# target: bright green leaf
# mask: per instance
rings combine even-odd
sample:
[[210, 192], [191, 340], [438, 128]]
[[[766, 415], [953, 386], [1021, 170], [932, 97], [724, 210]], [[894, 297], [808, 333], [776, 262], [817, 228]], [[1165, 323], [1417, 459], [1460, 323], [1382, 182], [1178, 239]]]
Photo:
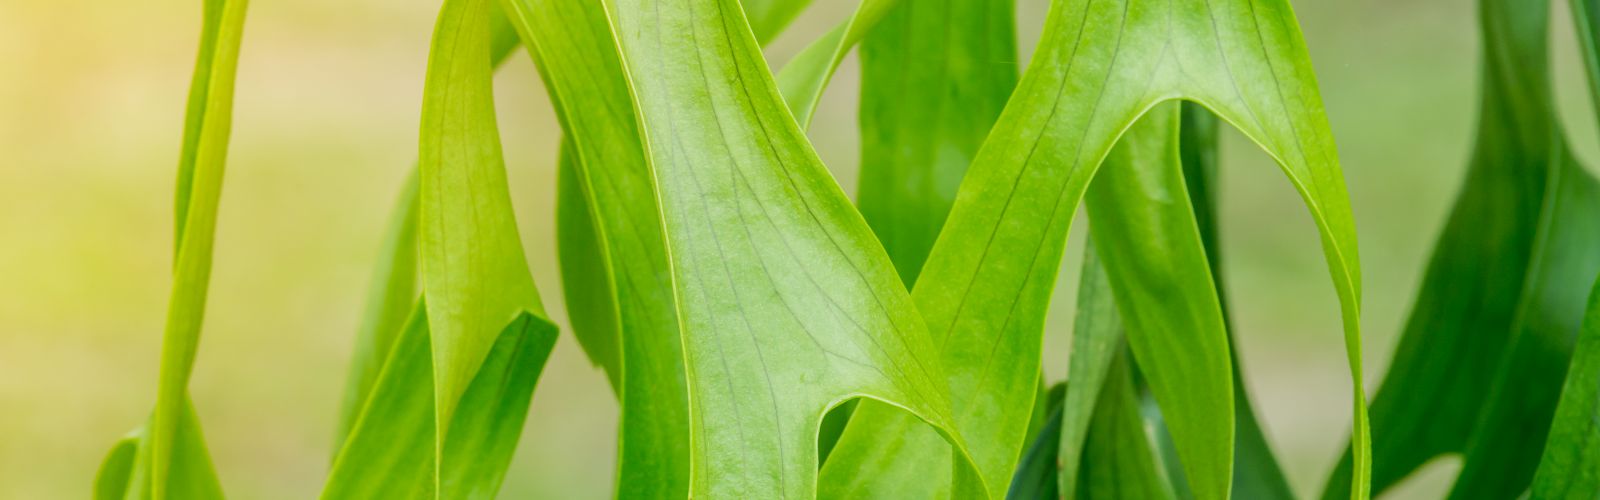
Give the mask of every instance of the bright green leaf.
[[[1365, 437], [1365, 410], [1359, 375], [1359, 266], [1347, 197], [1305, 49], [1288, 6], [1284, 2], [1060, 0], [1054, 5], [1032, 64], [967, 175], [945, 227], [915, 286], [914, 295], [936, 339], [944, 339], [945, 365], [950, 372], [958, 424], [987, 478], [1009, 478], [1020, 451], [1036, 377], [1043, 318], [1073, 212], [1098, 166], [1120, 134], [1155, 103], [1178, 98], [1193, 99], [1214, 110], [1273, 155], [1303, 197], [1321, 233], [1328, 264], [1340, 301], [1352, 378], [1351, 402], [1356, 437]], [[1215, 455], [1212, 436], [1187, 431], [1197, 427], [1179, 426], [1174, 437], [1182, 454], [1194, 461]], [[898, 448], [904, 461], [924, 461], [927, 478], [941, 465], [928, 448]], [[1228, 471], [1221, 478], [1205, 477], [1198, 498], [1227, 497]], [[1223, 383], [1208, 397], [1227, 398], [1232, 389]], [[1267, 85], [1243, 85], [1236, 82], [1274, 82]], [[1186, 467], [1212, 467], [1186, 461]]]
[[727, 0], [675, 0], [647, 6], [635, 0], [621, 0], [612, 10], [624, 61], [636, 96], [663, 215], [682, 320], [691, 418], [691, 491], [696, 496], [811, 496], [816, 488], [816, 428], [826, 408], [853, 397], [867, 397], [900, 405], [941, 430], [962, 450], [951, 424], [943, 376], [921, 320], [883, 251], [815, 155], [782, 99], [735, 2]]
[[1084, 459], [1082, 452], [1093, 416], [1113, 358], [1122, 344], [1122, 323], [1108, 280], [1107, 274], [1091, 243], [1086, 251], [1078, 292], [1077, 308], [1068, 367], [1068, 382], [1064, 399], [1056, 471], [1059, 477], [1057, 491], [1075, 494], [1079, 489], [1078, 475]]
[[493, 498], [509, 465], [536, 383], [555, 340], [555, 328], [546, 321], [523, 313], [496, 340], [476, 377], [464, 393], [444, 439], [444, 461], [436, 460], [435, 394], [428, 390], [433, 380], [426, 309], [419, 303], [391, 346], [390, 355], [355, 421], [347, 441], [336, 459], [322, 498], [337, 499], [392, 498]]
[[1227, 491], [1233, 460], [1234, 408], [1229, 346], [1221, 306], [1184, 182], [1178, 140], [1180, 106], [1174, 101], [1153, 108], [1123, 136], [1104, 162], [1104, 167], [1088, 190], [1087, 203], [1095, 234], [1093, 241], [1108, 274], [1132, 352], [1162, 408], [1175, 439], [1193, 491]]
[[247, 0], [209, 0], [204, 3], [200, 49], [190, 89], [177, 181], [174, 277], [163, 340], [156, 406], [148, 425], [132, 434], [138, 437], [136, 452], [129, 453], [129, 439], [121, 440], [107, 458], [95, 487], [97, 498], [221, 498], [222, 493], [186, 390], [198, 348], [212, 264], [212, 249], [229, 137], [235, 76]]
[[[342, 447], [343, 440], [352, 427], [388, 357], [389, 350], [412, 313], [411, 309], [419, 296], [416, 229], [419, 198], [419, 173], [414, 167], [407, 178], [389, 216], [388, 226], [377, 257], [368, 291], [368, 298], [358, 330], [349, 373], [339, 415], [339, 426], [333, 449], [336, 454]], [[500, 14], [491, 21], [492, 64], [499, 66], [517, 46], [519, 40], [516, 33]]]
[[[493, 109], [491, 69], [515, 45], [494, 5], [486, 0], [447, 0], [440, 13], [424, 94], [417, 206], [417, 251], [423, 295], [406, 327], [392, 341], [380, 373], [361, 399], [361, 409], [335, 461], [324, 498], [451, 498], [493, 496], [509, 464], [540, 371], [554, 344], [555, 328], [545, 318], [536, 287], [526, 266], [511, 207]], [[408, 243], [402, 234], [388, 242], [389, 255], [401, 254]], [[408, 286], [379, 286], [385, 295], [408, 296]], [[379, 275], [401, 276], [410, 271], [398, 266]]]

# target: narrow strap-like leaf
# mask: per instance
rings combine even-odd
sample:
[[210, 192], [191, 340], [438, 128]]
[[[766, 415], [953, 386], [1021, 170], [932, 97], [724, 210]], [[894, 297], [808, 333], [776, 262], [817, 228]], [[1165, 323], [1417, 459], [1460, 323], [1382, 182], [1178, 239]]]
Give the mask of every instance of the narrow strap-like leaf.
[[1052, 387], [1040, 400], [1048, 410], [1036, 429], [1032, 429], [1030, 443], [1023, 455], [1006, 495], [1007, 499], [1022, 500], [1026, 499], [1049, 500], [1061, 498], [1058, 494], [1057, 464], [1062, 426], [1063, 402], [1065, 382]]
[[1122, 325], [1106, 271], [1099, 259], [1091, 241], [1086, 250], [1078, 291], [1077, 310], [1073, 330], [1072, 346], [1068, 364], [1068, 380], [1063, 405], [1058, 457], [1056, 461], [1060, 498], [1068, 498], [1080, 490], [1079, 472], [1084, 468], [1084, 446], [1095, 414], [1113, 357], [1117, 356], [1122, 345]]
[[1600, 280], [1590, 294], [1587, 311], [1562, 391], [1549, 436], [1532, 485], [1532, 499], [1593, 499], [1600, 491]]
[[821, 97], [835, 70], [851, 48], [868, 33], [898, 4], [900, 0], [861, 0], [857, 8], [849, 18], [810, 44], [787, 63], [776, 76], [779, 90], [802, 129], [808, 128]]
[[1094, 243], [1108, 275], [1134, 356], [1161, 405], [1175, 438], [1182, 436], [1203, 436], [1197, 456], [1186, 456], [1183, 464], [1194, 491], [1207, 491], [1206, 480], [1227, 480], [1231, 474], [1234, 425], [1231, 359], [1222, 309], [1185, 185], [1179, 154], [1178, 134], [1180, 106], [1174, 101], [1153, 108], [1121, 138], [1088, 191], [1087, 204], [1095, 234]]
[[[512, 22], [534, 54], [567, 136], [561, 158], [560, 229], [563, 276], [576, 335], [588, 354], [612, 376], [621, 404], [617, 493], [622, 498], [670, 498], [687, 496], [689, 489], [689, 409], [679, 317], [657, 199], [640, 135], [633, 101], [605, 4], [588, 0], [508, 0], [502, 2]], [[613, 350], [603, 347], [612, 342], [621, 342]], [[610, 323], [619, 330], [598, 326]]]
[[358, 330], [339, 418], [339, 424], [333, 449], [335, 457], [353, 426], [389, 356], [389, 352], [404, 326], [420, 292], [417, 284], [416, 235], [418, 192], [417, 171], [411, 170], [391, 214], [368, 292], [368, 299]]
[[98, 498], [222, 498], [222, 490], [209, 457], [187, 389], [199, 343], [212, 263], [212, 250], [231, 125], [231, 113], [235, 76], [247, 0], [207, 0], [204, 5], [200, 46], [189, 94], [183, 139], [178, 168], [175, 201], [175, 251], [172, 287], [163, 337], [156, 406], [147, 425], [119, 442], [105, 460], [95, 486]]
[[760, 43], [765, 44], [774, 40], [813, 0], [742, 0], [741, 4], [749, 22], [751, 30]]
[[[623, 0], [615, 4], [616, 31], [636, 98], [667, 235], [682, 324], [691, 416], [691, 494], [710, 497], [810, 497], [816, 490], [816, 428], [826, 408], [860, 395], [900, 405], [940, 429], [963, 452], [951, 422], [943, 372], [917, 311], [880, 246], [816, 156], [780, 95], [736, 2], [729, 0], [671, 0], [652, 4]], [[985, 495], [979, 481], [969, 494]]]
[[1133, 376], [1133, 362], [1126, 347], [1119, 344], [1113, 352], [1112, 360], [1097, 402], [1084, 447], [1078, 486], [1072, 497], [1092, 500], [1137, 499], [1161, 500], [1178, 498], [1159, 456], [1149, 427], [1141, 414], [1140, 401]]
[[1233, 325], [1228, 320], [1228, 302], [1222, 281], [1221, 266], [1222, 259], [1218, 237], [1216, 180], [1217, 171], [1218, 121], [1216, 116], [1198, 104], [1187, 102], [1182, 104], [1180, 134], [1180, 153], [1186, 187], [1194, 212], [1194, 216], [1211, 269], [1212, 278], [1228, 330], [1229, 350], [1232, 355], [1232, 364], [1235, 412], [1235, 437], [1233, 498], [1257, 500], [1289, 500], [1295, 497], [1258, 421], [1245, 384]]

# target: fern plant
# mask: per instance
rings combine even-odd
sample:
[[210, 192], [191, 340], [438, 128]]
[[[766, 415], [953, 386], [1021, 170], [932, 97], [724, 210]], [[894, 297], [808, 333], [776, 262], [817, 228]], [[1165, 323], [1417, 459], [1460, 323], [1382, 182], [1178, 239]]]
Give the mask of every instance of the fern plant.
[[[557, 242], [571, 333], [608, 381], [621, 407], [615, 493], [620, 498], [1293, 498], [1243, 383], [1222, 287], [1215, 185], [1218, 129], [1227, 123], [1275, 159], [1314, 221], [1340, 311], [1351, 383], [1349, 447], [1325, 486], [1325, 498], [1369, 498], [1442, 452], [1464, 455], [1452, 498], [1596, 498], [1600, 484], [1600, 292], [1589, 292], [1600, 269], [1600, 187], [1566, 150], [1549, 95], [1545, 1], [1480, 0], [1485, 62], [1478, 140], [1468, 177], [1430, 263], [1399, 349], [1368, 410], [1361, 353], [1361, 270], [1349, 198], [1305, 44], [1287, 0], [1054, 0], [1032, 61], [1019, 68], [1012, 1], [1004, 0], [862, 0], [852, 15], [774, 72], [761, 51], [809, 1], [803, 0], [443, 0], [433, 36], [422, 105], [419, 160], [394, 209], [356, 341], [324, 498], [481, 498], [497, 494], [556, 334], [523, 256], [499, 142], [491, 76], [520, 47], [537, 63], [564, 134], [558, 156]], [[187, 387], [200, 336], [246, 0], [207, 0], [178, 176], [176, 262], [155, 407], [149, 422], [114, 446], [95, 481], [96, 498], [219, 498], [223, 496]], [[862, 181], [852, 203], [806, 137], [820, 97], [847, 53], [861, 52]], [[1066, 382], [1042, 378], [1044, 315], [1079, 205], [1091, 223]], [[1594, 89], [1600, 89], [1595, 0], [1572, 0]]]

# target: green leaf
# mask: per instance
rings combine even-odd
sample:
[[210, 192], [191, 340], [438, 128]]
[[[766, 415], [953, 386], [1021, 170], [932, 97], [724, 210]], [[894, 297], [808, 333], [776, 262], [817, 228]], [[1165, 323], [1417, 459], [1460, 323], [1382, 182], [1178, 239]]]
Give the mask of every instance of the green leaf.
[[1177, 495], [1156, 451], [1156, 443], [1141, 413], [1139, 395], [1135, 387], [1132, 362], [1125, 347], [1119, 345], [1115, 350], [1105, 381], [1106, 385], [1100, 392], [1084, 448], [1077, 497], [1088, 499], [1175, 499]]
[[[962, 176], [1017, 81], [1013, 4], [1008, 1], [953, 2], [946, 0], [923, 0], [914, 5], [899, 2], [884, 12], [880, 5], [893, 2], [863, 1], [849, 27], [853, 35], [869, 24], [874, 26], [861, 41], [862, 84], [860, 106], [862, 151], [858, 208], [894, 262], [903, 282], [911, 286], [947, 214]], [[779, 73], [779, 84], [791, 104], [814, 102], [831, 70], [808, 64], [804, 54], [822, 53], [809, 50]], [[830, 413], [820, 435], [825, 458], [841, 434], [854, 405]], [[823, 77], [815, 87], [785, 83], [802, 73], [801, 67]], [[815, 105], [790, 106], [801, 114], [804, 127]], [[835, 64], [845, 53], [842, 46], [834, 50]], [[831, 40], [826, 37], [811, 47], [825, 46]], [[837, 30], [828, 35], [848, 42]]]
[[[419, 198], [418, 189], [419, 173], [413, 166], [389, 215], [388, 226], [377, 257], [368, 291], [368, 298], [358, 330], [349, 373], [339, 415], [339, 425], [332, 450], [337, 454], [369, 395], [371, 389], [388, 358], [388, 353], [402, 328], [412, 313], [411, 309], [419, 296], [416, 229]], [[491, 21], [492, 64], [498, 67], [517, 46], [519, 40], [516, 33], [500, 14]]]
[[1112, 361], [1123, 345], [1121, 320], [1106, 271], [1092, 243], [1086, 249], [1078, 291], [1077, 309], [1072, 339], [1057, 458], [1055, 462], [1059, 486], [1057, 490], [1073, 496], [1080, 490], [1079, 474], [1084, 467], [1084, 446], [1106, 382]]
[[142, 428], [118, 441], [107, 454], [96, 474], [94, 496], [96, 500], [120, 500], [126, 497], [139, 453], [139, 444], [142, 438]]
[[[625, 65], [632, 83], [663, 215], [682, 323], [691, 415], [691, 494], [711, 497], [812, 496], [816, 488], [816, 429], [825, 409], [852, 397], [867, 397], [899, 405], [941, 430], [959, 451], [964, 449], [952, 426], [943, 375], [921, 320], [883, 251], [815, 155], [780, 96], [755, 42], [732, 0], [671, 0], [652, 5], [622, 0], [612, 9]], [[968, 494], [984, 495], [981, 482], [974, 482]]]
[[557, 336], [553, 325], [530, 314], [519, 315], [496, 340], [480, 370], [463, 395], [454, 418], [444, 436], [444, 461], [435, 460], [437, 436], [434, 393], [423, 389], [432, 385], [433, 375], [426, 307], [419, 302], [392, 346], [389, 357], [334, 464], [321, 498], [489, 498], [497, 491], [511, 459], [539, 375]]
[[750, 27], [757, 39], [762, 44], [768, 43], [779, 34], [810, 4], [812, 0], [741, 0], [742, 7], [749, 21]]
[[420, 292], [417, 284], [416, 233], [418, 205], [418, 173], [414, 170], [407, 178], [390, 217], [368, 293], [368, 299], [358, 330], [339, 418], [339, 425], [333, 449], [336, 456], [366, 403], [379, 376]]
[[97, 498], [221, 498], [222, 493], [186, 389], [197, 353], [212, 262], [212, 249], [229, 137], [234, 79], [247, 2], [243, 0], [209, 0], [204, 3], [200, 48], [190, 89], [177, 177], [174, 278], [163, 339], [156, 406], [148, 423], [113, 447], [96, 482]]
[[[1092, 232], [1081, 275], [1068, 378], [1065, 391], [1051, 424], [1057, 431], [1042, 433], [1032, 444], [1019, 469], [1019, 481], [1027, 471], [1033, 478], [1025, 484], [1014, 480], [1008, 499], [1124, 498], [1174, 498], [1173, 484], [1162, 465], [1151, 433], [1163, 428], [1158, 420], [1149, 425], [1141, 414], [1140, 396], [1133, 381], [1131, 361], [1127, 357], [1121, 320], [1106, 270], [1097, 254], [1097, 232]], [[1049, 466], [1040, 470], [1040, 461]]]
[[[510, 462], [539, 375], [555, 341], [555, 327], [547, 320], [523, 255], [510, 200], [493, 109], [491, 70], [514, 46], [512, 32], [488, 0], [447, 0], [441, 9], [425, 86], [418, 182], [416, 242], [423, 296], [402, 333], [392, 343], [380, 374], [361, 400], [361, 410], [339, 453], [324, 498], [449, 498], [493, 496]], [[389, 254], [403, 253], [408, 242], [402, 234], [389, 241]], [[387, 295], [408, 296], [409, 286], [378, 286]], [[388, 275], [405, 275], [405, 266], [395, 266]]]
[[[1093, 0], [1056, 1], [1032, 64], [964, 180], [949, 219], [913, 291], [934, 336], [943, 339], [959, 425], [986, 477], [1008, 477], [1020, 451], [1037, 372], [1043, 317], [1072, 215], [1098, 165], [1124, 130], [1154, 104], [1177, 98], [1192, 99], [1209, 107], [1273, 154], [1307, 203], [1323, 239], [1325, 254], [1340, 302], [1353, 383], [1351, 397], [1356, 436], [1365, 437], [1365, 410], [1359, 375], [1359, 266], [1347, 197], [1305, 49], [1287, 4], [1280, 1], [1156, 2]], [[1199, 426], [1178, 424], [1174, 435], [1181, 453], [1192, 462], [1217, 455], [1214, 436], [1191, 432]], [[1228, 470], [1222, 478], [1204, 477], [1195, 494], [1202, 499], [1228, 496]], [[927, 448], [898, 449], [903, 461], [923, 461], [927, 470], [940, 462]], [[1211, 399], [1226, 399], [1232, 391], [1228, 384], [1212, 384]], [[1218, 420], [1216, 415], [1185, 415], [1189, 418]], [[1265, 85], [1242, 85], [1235, 82], [1273, 82]], [[1170, 396], [1178, 392], [1171, 388], [1156, 393]], [[1213, 465], [1185, 462], [1187, 468]]]
[[1582, 331], [1578, 339], [1545, 447], [1532, 485], [1532, 499], [1592, 499], [1600, 489], [1600, 281], [1597, 281], [1590, 296]]
[[[1184, 178], [1196, 221], [1211, 268], [1211, 273], [1226, 323], [1228, 315], [1226, 295], [1222, 282], [1215, 189], [1217, 166], [1218, 118], [1198, 104], [1186, 102], [1182, 105], [1180, 132], [1180, 154], [1184, 172]], [[1235, 411], [1235, 439], [1233, 487], [1233, 499], [1294, 499], [1294, 495], [1259, 424], [1244, 383], [1239, 352], [1235, 346], [1233, 325], [1229, 321], [1228, 339], [1232, 362]]]
[[859, 210], [884, 245], [906, 285], [911, 287], [952, 206], [959, 183], [1017, 83], [1013, 2], [1004, 0], [967, 1], [921, 0], [914, 5], [907, 3], [891, 10], [864, 39], [861, 48], [861, 166], [858, 199]]
[[[1564, 143], [1553, 107], [1547, 58], [1548, 2], [1480, 1], [1485, 63], [1477, 142], [1463, 186], [1437, 244], [1390, 368], [1373, 401], [1373, 490], [1384, 491], [1431, 458], [1446, 453], [1464, 453], [1463, 469], [1451, 494], [1453, 498], [1515, 497], [1529, 486], [1556, 403], [1590, 281], [1600, 268], [1600, 187], [1575, 161]], [[1346, 465], [1342, 462], [1325, 490], [1324, 499], [1345, 496]]]
[[1024, 453], [1010, 484], [1006, 499], [1058, 499], [1057, 463], [1062, 427], [1063, 400], [1067, 384], [1061, 383], [1049, 389], [1036, 406], [1045, 408], [1046, 413], [1036, 421], [1038, 429], [1030, 429], [1030, 444]]
[[[583, 0], [512, 0], [501, 3], [535, 56], [567, 136], [561, 163], [563, 173], [558, 224], [568, 308], [576, 334], [586, 351], [613, 375], [621, 409], [617, 490], [619, 497], [668, 498], [688, 496], [690, 466], [689, 413], [679, 316], [653, 182], [639, 133], [634, 104], [604, 4]], [[599, 346], [618, 341], [615, 361]], [[614, 324], [617, 330], [593, 325]]]
[[623, 362], [621, 348], [623, 334], [610, 255], [603, 240], [603, 229], [597, 226], [599, 203], [591, 203], [592, 195], [587, 193], [588, 185], [572, 140], [572, 134], [563, 137], [557, 163], [558, 184], [556, 206], [558, 248], [564, 296], [574, 335], [593, 364], [602, 368], [615, 394], [622, 395]]
[[420, 166], [419, 254], [433, 351], [436, 420], [447, 427], [458, 401], [505, 327], [526, 312], [543, 318], [544, 314], [538, 293], [525, 263], [509, 196], [494, 115], [491, 75], [490, 6], [488, 0], [446, 0], [438, 19], [424, 93]]
[[851, 48], [857, 43], [898, 4], [900, 0], [861, 0], [857, 8], [848, 19], [810, 44], [787, 63], [777, 75], [777, 86], [802, 130], [808, 128], [821, 97], [835, 70]]
[[1221, 306], [1185, 185], [1179, 153], [1178, 133], [1180, 106], [1175, 101], [1158, 105], [1133, 126], [1113, 149], [1088, 192], [1087, 204], [1095, 230], [1094, 243], [1105, 267], [1125, 325], [1129, 344], [1161, 407], [1175, 439], [1192, 490], [1199, 492], [1227, 491], [1233, 459], [1234, 409], [1229, 345]]

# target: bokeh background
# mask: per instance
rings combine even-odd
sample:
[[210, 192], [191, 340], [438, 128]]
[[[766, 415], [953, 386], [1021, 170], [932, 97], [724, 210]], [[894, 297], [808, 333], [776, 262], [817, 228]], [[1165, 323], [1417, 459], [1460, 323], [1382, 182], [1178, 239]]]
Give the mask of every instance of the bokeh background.
[[[159, 343], [170, 279], [171, 202], [185, 96], [199, 30], [199, 1], [0, 0], [0, 498], [87, 498], [95, 468], [110, 444], [145, 418], [153, 402]], [[422, 78], [437, 0], [258, 0], [251, 5], [239, 71], [231, 156], [224, 191], [209, 309], [192, 389], [220, 473], [231, 496], [242, 499], [312, 498], [317, 494], [328, 464], [334, 419], [359, 311], [386, 213], [415, 154]], [[1464, 171], [1477, 104], [1478, 35], [1471, 1], [1305, 0], [1296, 3], [1340, 148], [1360, 231], [1365, 283], [1365, 350], [1370, 390], [1384, 370], [1428, 254]], [[1310, 219], [1290, 186], [1269, 159], [1235, 132], [1224, 137], [1221, 206], [1225, 271], [1248, 381], [1272, 441], [1299, 493], [1317, 492], [1348, 433], [1348, 384], [1335, 302]], [[606, 498], [613, 475], [617, 407], [600, 372], [589, 366], [573, 339], [563, 336], [539, 385], [503, 498]], [[520, 54], [497, 77], [499, 118], [528, 261], [557, 322], [565, 325], [554, 253], [553, 202], [557, 124], [531, 61]], [[827, 94], [810, 135], [841, 184], [853, 193], [857, 160], [855, 109], [858, 73], [854, 59], [845, 63]], [[1593, 166], [1600, 148], [1564, 1], [1557, 4], [1552, 33], [1560, 109], [1580, 156]], [[1065, 262], [1046, 338], [1047, 376], [1064, 377], [1078, 258]], [[775, 66], [848, 14], [854, 1], [819, 0], [768, 52]], [[1458, 466], [1452, 458], [1435, 462], [1391, 497], [1436, 498]], [[1041, 27], [1047, 0], [1019, 0], [1018, 21], [1025, 62]]]

